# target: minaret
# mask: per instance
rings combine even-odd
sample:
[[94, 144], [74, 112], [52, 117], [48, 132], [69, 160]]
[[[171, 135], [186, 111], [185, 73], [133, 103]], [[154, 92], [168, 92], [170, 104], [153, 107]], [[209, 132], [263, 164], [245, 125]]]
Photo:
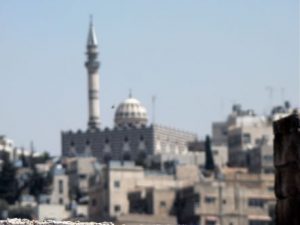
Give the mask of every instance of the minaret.
[[95, 130], [99, 129], [100, 123], [100, 117], [99, 94], [99, 75], [98, 71], [100, 64], [98, 60], [97, 40], [93, 24], [92, 16], [91, 18], [87, 42], [87, 60], [85, 64], [88, 74], [88, 97], [89, 111], [88, 130], [94, 131]]

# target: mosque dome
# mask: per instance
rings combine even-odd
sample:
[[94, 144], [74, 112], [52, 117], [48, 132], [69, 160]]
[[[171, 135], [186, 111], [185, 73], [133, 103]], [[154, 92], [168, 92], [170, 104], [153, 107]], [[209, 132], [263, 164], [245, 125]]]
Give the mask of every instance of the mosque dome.
[[136, 99], [130, 96], [130, 97], [125, 100], [119, 104], [116, 110], [115, 115], [114, 121], [116, 127], [140, 127], [146, 125], [148, 120], [146, 108]]

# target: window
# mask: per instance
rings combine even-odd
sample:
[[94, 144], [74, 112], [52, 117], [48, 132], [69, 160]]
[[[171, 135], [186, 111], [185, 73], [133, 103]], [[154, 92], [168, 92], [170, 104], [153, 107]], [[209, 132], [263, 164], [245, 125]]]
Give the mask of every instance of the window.
[[266, 221], [254, 220], [250, 220], [249, 223], [249, 225], [266, 225], [267, 224]]
[[264, 155], [263, 157], [265, 161], [272, 162], [273, 162], [273, 155]]
[[96, 199], [92, 199], [92, 203], [91, 201], [92, 206], [96, 206], [97, 204], [97, 203]]
[[105, 180], [104, 182], [104, 186], [103, 184], [104, 190], [106, 190], [108, 189], [108, 184]]
[[273, 186], [269, 186], [268, 189], [269, 190], [267, 191], [274, 192], [274, 187]]
[[119, 188], [120, 186], [120, 181], [116, 180], [115, 182], [114, 180], [114, 186], [115, 188]]
[[216, 225], [217, 224], [216, 221], [212, 220], [206, 220], [205, 225]]
[[86, 177], [86, 174], [80, 174], [79, 177], [81, 179], [86, 179], [87, 175]]
[[88, 140], [86, 140], [86, 145], [90, 145], [90, 141]]
[[128, 142], [128, 137], [126, 135], [124, 138], [124, 142]]
[[248, 144], [251, 143], [251, 135], [248, 133], [244, 133], [243, 136], [243, 142], [244, 144]]
[[59, 198], [59, 204], [63, 205], [62, 204], [64, 203], [62, 198]]
[[256, 198], [251, 198], [249, 199], [248, 200], [248, 206], [253, 207], [259, 207], [263, 208], [264, 206], [264, 202], [266, 202], [262, 199]]
[[200, 208], [200, 195], [198, 194], [194, 194], [194, 207], [198, 208], [199, 206]]
[[106, 145], [107, 144], [109, 143], [109, 139], [107, 137], [105, 140]]
[[120, 212], [121, 208], [120, 205], [115, 205], [114, 208], [115, 213], [116, 212]]
[[231, 147], [229, 148], [239, 146], [242, 144], [242, 139], [240, 135], [231, 135], [233, 136], [229, 136], [228, 139], [228, 147]]
[[129, 153], [125, 153], [123, 157], [123, 160], [128, 161], [132, 160], [131, 159], [131, 157]]
[[59, 180], [59, 184], [58, 182], [59, 188], [59, 193], [62, 194], [63, 192], [63, 180]]
[[104, 162], [107, 163], [111, 160], [111, 155], [108, 153], [104, 155]]
[[215, 197], [211, 196], [206, 196], [205, 199], [205, 203], [211, 204], [209, 203], [215, 203], [216, 199]]
[[163, 208], [167, 207], [166, 206], [166, 202], [165, 201], [161, 201], [160, 203], [160, 207]]
[[217, 156], [219, 153], [217, 150], [214, 150], [213, 153], [213, 155]]
[[265, 174], [273, 174], [274, 172], [274, 168], [273, 167], [271, 168], [264, 168], [263, 171]]

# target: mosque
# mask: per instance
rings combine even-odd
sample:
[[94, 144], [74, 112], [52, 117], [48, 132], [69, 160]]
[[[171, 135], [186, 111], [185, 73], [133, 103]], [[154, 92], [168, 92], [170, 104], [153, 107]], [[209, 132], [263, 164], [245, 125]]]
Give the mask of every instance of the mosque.
[[102, 129], [100, 125], [100, 111], [99, 88], [99, 71], [100, 63], [98, 59], [98, 46], [96, 33], [91, 19], [88, 33], [87, 46], [87, 60], [85, 64], [88, 75], [88, 98], [89, 114], [87, 130], [69, 131], [62, 132], [62, 155], [66, 157], [79, 156], [95, 156], [101, 162], [107, 162], [111, 160], [130, 160], [137, 161], [151, 158], [160, 162], [163, 161], [174, 160], [195, 161], [195, 155], [187, 150], [190, 143], [197, 140], [197, 134], [183, 131], [155, 124], [148, 124], [148, 117], [146, 108], [142, 105], [140, 101], [134, 98], [130, 95], [116, 107], [114, 119], [114, 127]]

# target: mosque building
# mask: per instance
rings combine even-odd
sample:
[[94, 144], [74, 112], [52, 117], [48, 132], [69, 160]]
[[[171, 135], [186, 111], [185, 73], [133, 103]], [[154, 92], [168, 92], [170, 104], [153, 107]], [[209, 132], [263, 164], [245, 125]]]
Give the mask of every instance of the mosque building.
[[101, 162], [107, 162], [111, 160], [131, 160], [136, 161], [148, 159], [149, 157], [161, 161], [175, 160], [196, 161], [195, 153], [189, 152], [188, 149], [189, 143], [193, 142], [197, 140], [197, 134], [183, 131], [155, 124], [149, 124], [147, 111], [140, 101], [135, 98], [130, 94], [128, 98], [121, 102], [116, 108], [114, 119], [114, 128], [101, 128], [100, 124], [101, 120], [100, 114], [99, 85], [99, 71], [100, 63], [98, 59], [98, 46], [96, 34], [92, 20], [91, 20], [88, 34], [87, 45], [87, 60], [85, 64], [88, 75], [88, 98], [89, 114], [87, 130], [69, 131], [62, 132], [62, 155], [66, 157], [77, 156], [95, 156]]

